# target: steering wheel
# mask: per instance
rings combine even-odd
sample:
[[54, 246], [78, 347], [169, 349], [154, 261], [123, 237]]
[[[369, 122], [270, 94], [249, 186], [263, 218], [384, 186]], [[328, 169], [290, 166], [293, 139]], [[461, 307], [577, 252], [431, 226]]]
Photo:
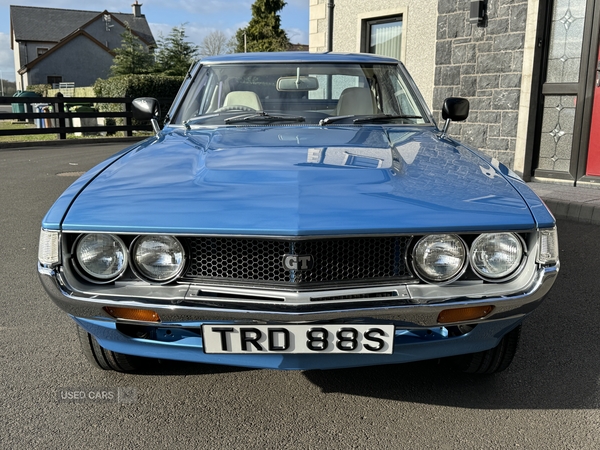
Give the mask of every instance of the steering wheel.
[[257, 111], [253, 108], [247, 106], [241, 105], [227, 105], [229, 106], [224, 106], [215, 110], [214, 113], [229, 111], [233, 111], [237, 110], [238, 111], [244, 111], [253, 112]]

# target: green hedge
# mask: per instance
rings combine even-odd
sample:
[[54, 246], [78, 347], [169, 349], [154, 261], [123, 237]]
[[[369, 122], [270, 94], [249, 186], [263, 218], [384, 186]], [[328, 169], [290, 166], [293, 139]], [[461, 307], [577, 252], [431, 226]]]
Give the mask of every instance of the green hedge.
[[167, 98], [174, 98], [177, 93], [180, 86], [184, 80], [183, 76], [176, 77], [160, 75], [149, 74], [147, 75], [127, 75], [108, 78], [107, 80], [98, 79], [94, 85], [94, 91], [98, 97], [144, 97]]
[[[72, 96], [75, 97], [95, 97], [95, 93], [92, 86], [86, 87], [75, 87]], [[49, 89], [47, 93], [47, 97], [55, 97], [57, 93], [63, 90], [56, 88], [58, 89]]]
[[38, 85], [29, 85], [26, 87], [26, 91], [30, 91], [35, 92], [43, 97], [47, 97], [47, 91], [51, 89], [52, 89], [52, 85], [48, 84], [40, 84]]
[[[163, 99], [171, 99], [168, 101], [161, 101], [160, 107], [161, 109], [161, 123], [168, 111], [184, 79], [184, 76], [168, 76], [152, 74], [136, 75], [132, 74], [130, 75], [118, 76], [105, 79], [98, 79], [93, 86], [94, 91], [97, 97], [128, 97], [132, 98], [145, 97], [151, 97]], [[97, 104], [100, 112], [122, 111], [123, 105], [119, 104]], [[123, 125], [123, 119], [116, 119], [115, 124]]]

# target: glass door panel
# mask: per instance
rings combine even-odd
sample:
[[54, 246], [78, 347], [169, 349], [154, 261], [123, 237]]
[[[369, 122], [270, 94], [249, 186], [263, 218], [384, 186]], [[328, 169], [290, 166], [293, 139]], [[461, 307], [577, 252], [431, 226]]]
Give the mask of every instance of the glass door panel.
[[550, 38], [546, 83], [577, 83], [579, 78], [584, 30], [586, 5], [586, 0], [557, 0], [554, 7]]
[[538, 149], [534, 174], [536, 178], [554, 178], [575, 181], [580, 148], [580, 138], [583, 109], [582, 102], [585, 90], [585, 74], [587, 66], [587, 54], [585, 48], [590, 20], [586, 13], [595, 0], [555, 0], [547, 18], [547, 45], [542, 73], [541, 106], [537, 109], [538, 119], [536, 145]]
[[544, 103], [540, 147], [540, 151], [538, 168], [543, 170], [568, 172], [570, 168], [571, 156], [573, 144], [573, 135], [575, 118], [576, 102], [576, 96], [555, 96], [549, 95], [545, 96]]

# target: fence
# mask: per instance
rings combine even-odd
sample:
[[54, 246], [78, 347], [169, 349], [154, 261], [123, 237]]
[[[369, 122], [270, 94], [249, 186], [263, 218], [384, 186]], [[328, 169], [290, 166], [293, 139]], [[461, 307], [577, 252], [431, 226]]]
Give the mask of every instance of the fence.
[[[142, 123], [133, 120], [131, 104], [134, 98], [63, 97], [0, 97], [0, 105], [23, 104], [25, 112], [0, 112], [0, 120], [12, 119], [19, 120], [42, 119], [50, 127], [12, 130], [0, 130], [0, 136], [15, 135], [58, 134], [60, 139], [66, 139], [66, 134], [79, 132], [86, 133], [103, 132], [112, 133], [123, 131], [128, 136], [133, 136], [133, 131], [152, 131], [152, 126], [148, 123]], [[120, 104], [124, 105], [122, 112], [70, 112], [66, 109], [71, 105], [90, 104]], [[115, 125], [99, 124], [95, 126], [73, 126], [73, 118], [83, 119], [88, 118], [120, 118], [124, 119], [124, 125]], [[32, 104], [47, 104], [52, 106], [52, 112], [32, 112]], [[173, 99], [159, 99], [160, 103], [170, 105]], [[44, 119], [54, 119], [48, 121]]]

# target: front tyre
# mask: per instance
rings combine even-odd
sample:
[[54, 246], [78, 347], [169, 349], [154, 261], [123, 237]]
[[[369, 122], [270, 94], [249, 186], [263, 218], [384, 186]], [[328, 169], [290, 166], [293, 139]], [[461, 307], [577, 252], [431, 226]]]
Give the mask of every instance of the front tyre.
[[503, 337], [498, 345], [490, 350], [448, 358], [448, 361], [453, 369], [460, 372], [474, 374], [491, 374], [498, 373], [506, 369], [511, 364], [517, 349], [521, 331], [521, 324]]
[[100, 346], [96, 339], [89, 333], [77, 325], [77, 330], [82, 352], [91, 364], [100, 369], [105, 370], [113, 370], [119, 372], [134, 372], [139, 370], [146, 366], [148, 360], [145, 358], [123, 354], [108, 350]]

